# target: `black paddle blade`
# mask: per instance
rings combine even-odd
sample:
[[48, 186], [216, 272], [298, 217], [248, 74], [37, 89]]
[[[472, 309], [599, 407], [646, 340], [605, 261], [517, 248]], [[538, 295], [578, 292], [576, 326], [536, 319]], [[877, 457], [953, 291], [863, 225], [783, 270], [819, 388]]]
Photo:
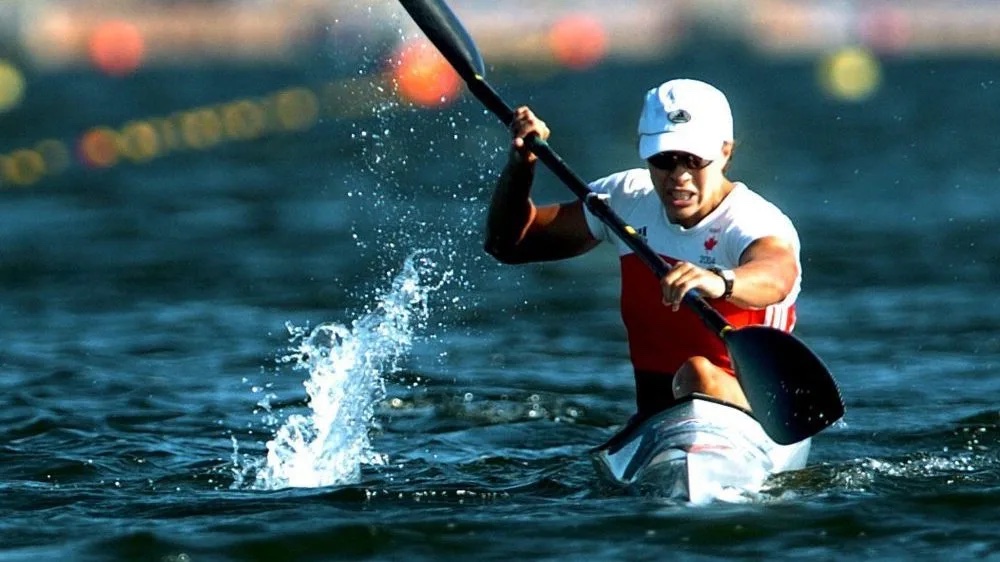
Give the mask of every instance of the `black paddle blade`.
[[726, 330], [722, 335], [728, 349], [741, 386], [755, 416], [771, 439], [782, 445], [795, 443], [812, 436], [839, 420], [845, 411], [838, 387], [826, 366], [805, 344], [790, 334], [776, 329], [760, 326], [750, 326], [738, 329]]
[[418, 26], [467, 83], [485, 75], [484, 65], [480, 54], [474, 42], [448, 5], [441, 0], [400, 0], [401, 4]]

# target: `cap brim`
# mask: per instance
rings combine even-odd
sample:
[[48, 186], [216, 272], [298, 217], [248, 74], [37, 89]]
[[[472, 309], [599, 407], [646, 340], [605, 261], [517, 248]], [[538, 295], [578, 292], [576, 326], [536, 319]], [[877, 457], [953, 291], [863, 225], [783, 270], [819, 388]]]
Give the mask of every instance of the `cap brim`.
[[645, 160], [656, 153], [673, 151], [686, 152], [707, 160], [716, 160], [722, 156], [722, 147], [725, 141], [699, 138], [695, 136], [675, 131], [656, 134], [641, 134], [639, 140], [639, 154], [641, 159]]

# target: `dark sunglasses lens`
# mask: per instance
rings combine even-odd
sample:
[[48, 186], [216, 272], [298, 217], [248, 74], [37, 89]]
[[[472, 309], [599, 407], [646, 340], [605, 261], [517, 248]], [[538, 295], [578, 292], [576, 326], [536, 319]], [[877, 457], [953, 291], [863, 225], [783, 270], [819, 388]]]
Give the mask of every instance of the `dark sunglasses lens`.
[[677, 153], [658, 153], [647, 159], [650, 165], [658, 169], [669, 171], [671, 171], [677, 166], [678, 162]]
[[654, 155], [647, 159], [648, 163], [656, 168], [667, 171], [672, 171], [679, 165], [691, 170], [699, 170], [705, 168], [712, 161], [707, 161], [695, 155], [689, 153], [675, 152], [662, 152]]
[[712, 163], [712, 161], [703, 159], [703, 158], [693, 155], [689, 155], [689, 160], [686, 166], [690, 169], [694, 170], [698, 170], [702, 169], [706, 167]]

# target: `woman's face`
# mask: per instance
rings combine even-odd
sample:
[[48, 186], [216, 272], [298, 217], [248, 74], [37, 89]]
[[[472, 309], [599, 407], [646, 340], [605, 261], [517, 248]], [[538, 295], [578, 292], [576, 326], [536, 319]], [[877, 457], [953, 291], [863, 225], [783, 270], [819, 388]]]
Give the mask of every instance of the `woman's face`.
[[724, 176], [723, 171], [731, 153], [731, 145], [727, 144], [723, 149], [723, 157], [712, 162], [684, 152], [666, 152], [657, 154], [647, 159], [647, 165], [656, 191], [664, 207], [669, 222], [688, 228], [695, 226], [718, 206], [729, 192], [732, 184]]

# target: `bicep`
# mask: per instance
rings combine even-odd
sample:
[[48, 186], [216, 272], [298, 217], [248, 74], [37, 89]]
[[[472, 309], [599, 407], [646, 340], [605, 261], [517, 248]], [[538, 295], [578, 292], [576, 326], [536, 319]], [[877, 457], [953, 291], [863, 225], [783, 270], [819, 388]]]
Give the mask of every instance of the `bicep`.
[[741, 268], [746, 267], [763, 270], [772, 276], [783, 281], [789, 287], [794, 283], [799, 273], [799, 267], [796, 247], [791, 242], [775, 236], [766, 236], [753, 241], [740, 255], [739, 263]]
[[544, 261], [561, 259], [580, 255], [594, 248], [599, 243], [590, 231], [581, 201], [574, 201], [567, 203], [539, 206], [521, 244], [519, 255], [526, 261]]

